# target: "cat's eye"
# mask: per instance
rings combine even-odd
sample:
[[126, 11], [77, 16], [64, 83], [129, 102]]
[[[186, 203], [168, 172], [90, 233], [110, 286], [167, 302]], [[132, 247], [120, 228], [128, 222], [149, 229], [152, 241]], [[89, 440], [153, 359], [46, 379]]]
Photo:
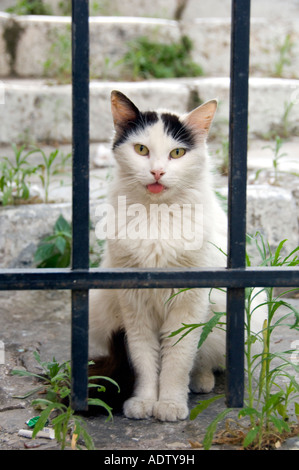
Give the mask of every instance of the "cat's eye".
[[186, 149], [182, 148], [175, 148], [177, 149], [173, 149], [170, 153], [171, 158], [175, 158], [174, 159], [182, 157], [186, 153]]
[[134, 148], [137, 154], [144, 156], [150, 155], [149, 154], [149, 150], [145, 145], [141, 144], [137, 144], [133, 146], [135, 147]]

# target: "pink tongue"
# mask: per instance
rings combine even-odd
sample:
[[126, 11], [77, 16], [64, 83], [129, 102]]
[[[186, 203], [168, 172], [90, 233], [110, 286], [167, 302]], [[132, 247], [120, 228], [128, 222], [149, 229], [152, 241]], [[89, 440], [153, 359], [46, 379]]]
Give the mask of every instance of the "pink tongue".
[[162, 190], [163, 192], [164, 187], [163, 185], [157, 182], [153, 184], [149, 184], [147, 187], [148, 189], [151, 193], [155, 193], [156, 194], [161, 192]]

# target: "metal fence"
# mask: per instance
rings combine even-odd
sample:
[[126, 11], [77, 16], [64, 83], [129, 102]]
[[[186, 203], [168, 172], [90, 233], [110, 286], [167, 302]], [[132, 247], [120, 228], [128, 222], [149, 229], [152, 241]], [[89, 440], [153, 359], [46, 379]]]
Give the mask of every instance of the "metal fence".
[[244, 390], [244, 321], [245, 287], [299, 287], [299, 268], [245, 268], [247, 147], [248, 95], [250, 18], [250, 0], [232, 0], [230, 112], [230, 157], [228, 211], [228, 261], [227, 268], [193, 269], [89, 269], [89, 43], [88, 0], [72, 0], [73, 115], [73, 194], [72, 217], [73, 242], [72, 251], [72, 269], [16, 269], [0, 270], [0, 290], [15, 290], [66, 289], [72, 291], [71, 361], [72, 365], [72, 404], [75, 410], [85, 410], [87, 406], [88, 320], [88, 289], [102, 288], [117, 289], [124, 288], [227, 287], [227, 347], [226, 404], [230, 407], [242, 407]]

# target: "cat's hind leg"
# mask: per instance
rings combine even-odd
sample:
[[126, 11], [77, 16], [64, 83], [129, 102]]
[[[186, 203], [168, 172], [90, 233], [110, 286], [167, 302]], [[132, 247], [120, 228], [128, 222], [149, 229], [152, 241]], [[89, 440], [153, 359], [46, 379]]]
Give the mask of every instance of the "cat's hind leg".
[[225, 332], [220, 330], [215, 329], [206, 339], [198, 351], [194, 363], [190, 378], [190, 382], [189, 386], [192, 392], [197, 393], [210, 393], [213, 389], [215, 385], [215, 380], [214, 371], [219, 370], [224, 370], [225, 366]]

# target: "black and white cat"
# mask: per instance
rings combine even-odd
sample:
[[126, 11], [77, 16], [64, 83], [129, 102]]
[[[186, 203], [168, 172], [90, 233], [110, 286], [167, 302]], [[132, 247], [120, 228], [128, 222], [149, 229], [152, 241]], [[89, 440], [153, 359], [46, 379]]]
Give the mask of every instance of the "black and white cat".
[[[207, 137], [217, 106], [217, 100], [211, 100], [187, 114], [181, 116], [167, 111], [142, 112], [122, 93], [114, 90], [111, 95], [112, 112], [115, 129], [113, 148], [116, 164], [115, 174], [109, 190], [108, 203], [113, 209], [112, 214], [114, 219], [107, 222], [114, 229], [107, 238], [102, 266], [108, 268], [121, 268], [222, 267], [226, 265], [226, 258], [219, 248], [225, 252], [227, 245], [227, 219], [214, 192], [210, 162], [206, 146]], [[163, 421], [174, 421], [187, 418], [189, 386], [193, 392], [210, 392], [214, 386], [214, 370], [224, 367], [225, 345], [225, 333], [216, 328], [198, 351], [197, 346], [201, 330], [196, 329], [175, 345], [178, 338], [168, 336], [184, 324], [204, 323], [215, 311], [223, 313], [226, 309], [225, 293], [214, 289], [210, 298], [208, 289], [193, 289], [182, 292], [168, 300], [177, 289], [128, 289], [124, 290], [93, 290], [90, 295], [90, 358], [107, 356], [113, 332], [125, 331], [130, 359], [136, 379], [133, 395], [125, 401], [123, 409], [126, 417], [138, 419], [153, 417]]]

